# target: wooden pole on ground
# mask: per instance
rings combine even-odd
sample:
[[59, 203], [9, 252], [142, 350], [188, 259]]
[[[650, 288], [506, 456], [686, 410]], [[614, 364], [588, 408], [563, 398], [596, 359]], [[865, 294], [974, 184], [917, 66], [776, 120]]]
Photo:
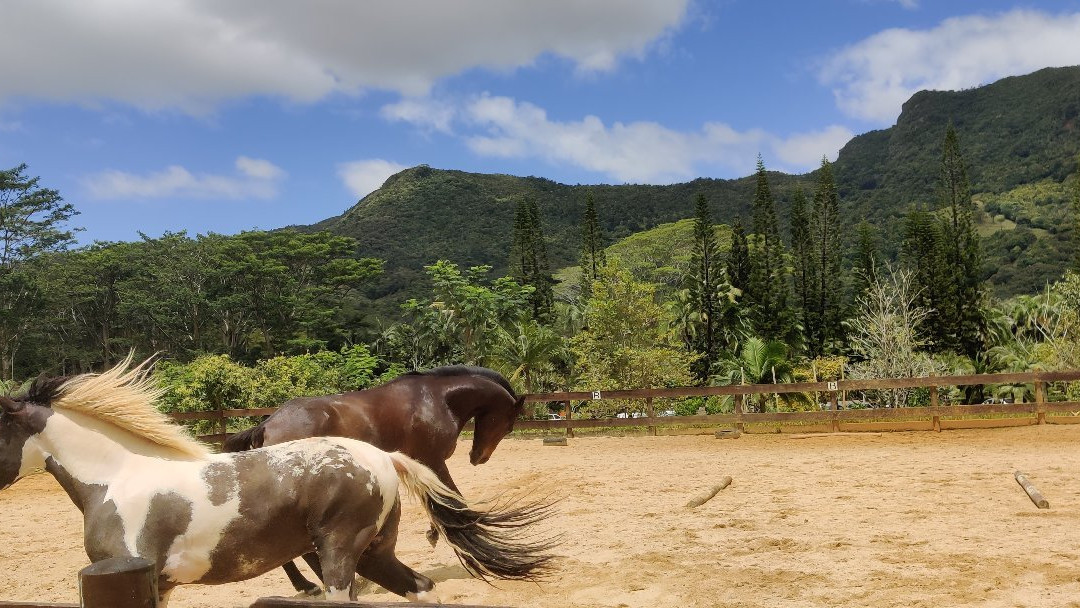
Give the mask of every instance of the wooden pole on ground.
[[1016, 470], [1014, 477], [1024, 490], [1035, 505], [1041, 509], [1049, 509], [1049, 503], [1034, 485], [1030, 481], [1024, 473]]
[[156, 608], [158, 596], [158, 579], [153, 563], [146, 559], [135, 557], [116, 557], [93, 563], [78, 573], [80, 602], [82, 608]]
[[712, 498], [722, 490], [730, 485], [732, 481], [731, 476], [725, 476], [716, 484], [698, 494], [687, 503], [686, 508], [694, 508], [703, 504]]

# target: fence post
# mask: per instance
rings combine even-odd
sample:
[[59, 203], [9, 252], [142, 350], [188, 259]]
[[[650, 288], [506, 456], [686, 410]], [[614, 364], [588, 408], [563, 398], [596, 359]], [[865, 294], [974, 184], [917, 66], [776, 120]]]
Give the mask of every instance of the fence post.
[[78, 574], [80, 603], [81, 608], [156, 608], [158, 601], [158, 579], [153, 562], [137, 557], [116, 557], [96, 562], [82, 569]]
[[218, 409], [218, 432], [220, 435], [220, 450], [224, 451], [225, 440], [227, 439], [227, 420], [224, 414], [224, 404], [222, 404], [222, 409]]
[[743, 416], [743, 410], [744, 394], [734, 394], [734, 408], [736, 416], [736, 427], [740, 432], [744, 431]]
[[[939, 405], [938, 386], [931, 386], [929, 389], [930, 406], [936, 409]], [[933, 430], [939, 432], [941, 431], [940, 416], [935, 414], [932, 417]]]
[[1046, 382], [1037, 379], [1034, 384], [1037, 416], [1037, 424], [1045, 424], [1045, 420], [1046, 414], [1045, 410], [1046, 394]]
[[568, 400], [565, 402], [566, 406], [566, 413], [565, 417], [566, 425], [566, 438], [574, 438], [573, 429], [571, 425], [572, 415], [572, 407], [571, 402], [572, 401]]
[[[655, 417], [655, 412], [652, 397], [646, 397], [646, 412], [647, 416], [651, 419]], [[651, 436], [657, 436], [657, 427], [654, 425], [648, 425], [647, 428], [647, 434]]]
[[832, 391], [830, 394], [830, 406], [832, 411], [831, 418], [832, 432], [839, 432], [839, 423], [837, 415], [837, 412], [839, 408], [838, 401], [838, 391]]

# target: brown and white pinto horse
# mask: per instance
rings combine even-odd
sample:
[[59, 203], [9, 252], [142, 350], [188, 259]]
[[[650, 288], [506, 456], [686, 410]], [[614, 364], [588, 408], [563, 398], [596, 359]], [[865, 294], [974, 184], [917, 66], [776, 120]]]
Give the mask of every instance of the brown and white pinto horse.
[[[474, 466], [487, 462], [499, 443], [512, 429], [523, 408], [524, 398], [517, 396], [509, 382], [500, 374], [488, 368], [456, 365], [405, 374], [385, 384], [364, 390], [325, 396], [296, 398], [286, 402], [275, 413], [258, 425], [229, 437], [224, 446], [226, 452], [240, 451], [313, 436], [349, 437], [370, 443], [385, 451], [399, 451], [429, 467], [447, 487], [458, 491], [445, 462], [454, 453], [460, 433], [469, 420], [475, 420], [475, 431], [469, 460]], [[313, 595], [319, 593], [319, 587], [302, 576], [298, 568], [289, 562], [284, 568], [295, 589]], [[439, 534], [434, 525], [428, 532], [428, 538], [434, 546]]]
[[527, 526], [545, 516], [545, 507], [532, 506], [484, 512], [472, 509], [427, 468], [404, 455], [387, 453], [369, 444], [345, 438], [313, 438], [236, 454], [211, 454], [152, 407], [158, 392], [142, 365], [129, 370], [129, 360], [103, 374], [36, 382], [24, 398], [0, 397], [0, 490], [24, 476], [43, 469], [54, 475], [84, 516], [84, 545], [91, 562], [118, 556], [139, 556], [156, 563], [163, 603], [178, 584], [222, 584], [257, 576], [313, 550], [320, 558], [328, 598], [353, 599], [354, 572], [412, 600], [432, 599], [433, 581], [399, 562], [394, 554], [400, 513], [398, 490], [401, 484], [420, 499], [430, 519], [454, 549], [465, 568], [477, 577], [533, 580], [549, 569], [551, 542], [525, 538]]

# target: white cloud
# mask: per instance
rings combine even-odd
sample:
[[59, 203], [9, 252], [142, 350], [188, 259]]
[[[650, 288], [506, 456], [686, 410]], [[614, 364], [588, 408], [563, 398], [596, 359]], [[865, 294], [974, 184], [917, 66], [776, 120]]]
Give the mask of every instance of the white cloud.
[[647, 121], [606, 124], [597, 116], [587, 116], [575, 121], [554, 121], [538, 106], [506, 97], [483, 95], [471, 100], [452, 114], [458, 118], [455, 127], [471, 151], [487, 157], [541, 159], [553, 164], [567, 165], [601, 174], [617, 182], [646, 183], [670, 183], [705, 175], [740, 176], [752, 173], [758, 152], [764, 154], [772, 170], [803, 171], [815, 168], [824, 155], [834, 160], [839, 149], [853, 135], [846, 128], [834, 126], [815, 132], [780, 137], [759, 129], [738, 131], [722, 123], [706, 123], [696, 131], [678, 131]]
[[418, 126], [449, 134], [451, 130], [451, 124], [455, 116], [455, 110], [451, 104], [428, 98], [409, 98], [396, 103], [383, 106], [380, 110], [380, 116], [388, 120], [408, 122]]
[[389, 176], [408, 168], [404, 165], [381, 159], [370, 159], [365, 160], [345, 162], [338, 165], [338, 174], [345, 185], [354, 196], [361, 198], [379, 188]]
[[252, 95], [278, 96], [297, 102], [312, 102], [333, 93], [354, 94], [368, 88], [398, 91], [407, 95], [424, 94], [437, 79], [474, 68], [504, 70], [529, 65], [545, 53], [568, 59], [581, 70], [609, 70], [621, 56], [640, 56], [685, 20], [689, 0], [545, 0], [541, 2], [510, 2], [503, 0], [461, 0], [433, 2], [427, 0], [313, 1], [298, 3], [293, 0], [172, 0], [153, 2], [122, 0], [37, 0], [5, 4], [0, 26], [0, 57], [19, 57], [19, 61], [0, 62], [0, 98], [25, 97], [65, 102], [116, 100], [147, 109], [180, 108], [189, 112], [206, 112], [221, 100]]
[[138, 175], [124, 171], [110, 170], [85, 178], [82, 183], [90, 196], [99, 199], [142, 199], [165, 198], [218, 199], [269, 199], [277, 196], [279, 181], [284, 178], [285, 172], [268, 161], [239, 156], [235, 164], [239, 175], [233, 176], [206, 174], [194, 174], [182, 166], [172, 165], [163, 170], [145, 175]]
[[1044, 67], [1080, 64], [1080, 13], [1055, 15], [1029, 10], [1017, 10], [993, 16], [967, 16], [948, 19], [929, 30], [892, 29], [883, 31], [839, 51], [826, 61], [819, 72], [821, 83], [832, 87], [839, 107], [849, 115], [878, 123], [889, 124], [898, 116], [902, 104], [913, 94], [922, 89], [954, 90], [977, 86], [1011, 75], [1025, 74]]
[[830, 161], [835, 161], [839, 150], [854, 137], [854, 133], [845, 127], [834, 125], [822, 130], [808, 133], [796, 134], [775, 143], [774, 148], [777, 159], [786, 165], [805, 169], [814, 167], [819, 164], [823, 156], [828, 157]]

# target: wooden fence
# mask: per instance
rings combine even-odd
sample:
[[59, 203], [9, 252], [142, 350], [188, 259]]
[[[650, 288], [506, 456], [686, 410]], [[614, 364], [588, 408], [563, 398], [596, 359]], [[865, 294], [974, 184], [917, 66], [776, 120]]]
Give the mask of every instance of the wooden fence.
[[[1044, 424], [1049, 416], [1080, 414], [1080, 402], [1052, 402], [1047, 399], [1047, 384], [1080, 381], [1080, 370], [1059, 372], [1032, 372], [839, 381], [600, 391], [584, 391], [528, 394], [525, 402], [558, 402], [563, 404], [564, 420], [522, 420], [515, 425], [515, 429], [534, 429], [563, 432], [572, 437], [574, 429], [645, 427], [653, 434], [658, 426], [699, 425], [730, 425], [743, 429], [746, 425], [767, 424], [779, 427], [787, 425], [821, 425], [836, 432], [842, 423], [876, 421], [928, 420], [934, 430], [941, 430], [941, 418], [960, 417], [973, 418], [1003, 415], [1030, 417], [1033, 423]], [[1026, 403], [940, 404], [939, 389], [943, 387], [982, 386], [997, 384], [1033, 385], [1034, 401]], [[845, 409], [844, 394], [906, 388], [927, 388], [929, 395], [929, 406], [915, 407]], [[734, 413], [682, 416], [657, 416], [652, 405], [654, 399], [695, 397], [732, 396], [734, 404]], [[828, 409], [820, 411], [792, 412], [750, 412], [745, 406], [747, 396], [794, 393], [812, 394], [825, 400]], [[590, 419], [573, 417], [572, 401], [597, 400], [646, 400], [646, 414], [642, 417]], [[171, 414], [172, 419], [179, 421], [206, 420], [214, 422], [215, 433], [199, 436], [206, 442], [220, 444], [228, 436], [227, 423], [230, 418], [264, 416], [272, 414], [277, 408], [233, 409]]]

